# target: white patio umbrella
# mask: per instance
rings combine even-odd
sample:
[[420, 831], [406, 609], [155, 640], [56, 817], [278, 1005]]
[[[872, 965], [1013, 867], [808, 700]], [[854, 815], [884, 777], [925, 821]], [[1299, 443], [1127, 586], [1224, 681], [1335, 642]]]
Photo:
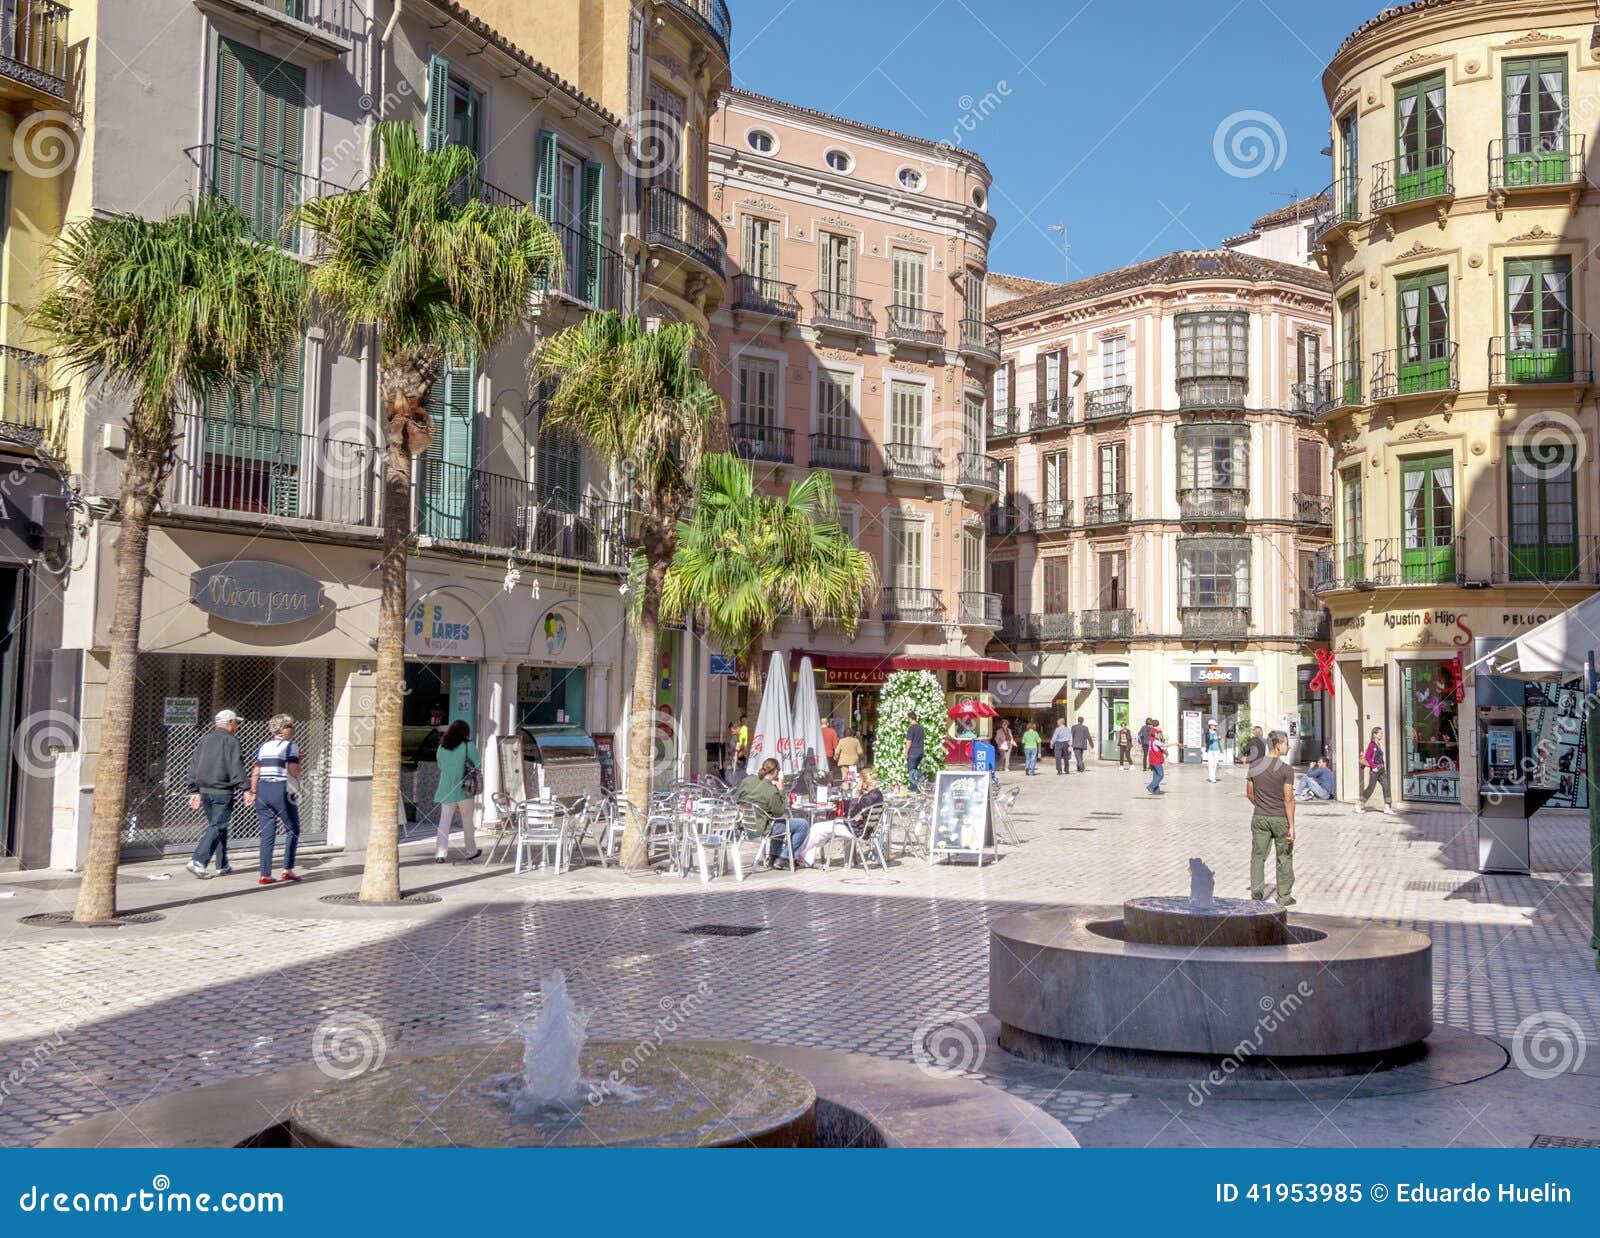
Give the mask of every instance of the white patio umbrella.
[[773, 653], [767, 674], [764, 692], [755, 727], [751, 736], [747, 774], [755, 776], [766, 759], [777, 758], [785, 775], [791, 771], [786, 761], [792, 749], [792, 721], [788, 691], [788, 678], [786, 656], [781, 650]]
[[794, 772], [802, 770], [808, 757], [814, 761], [817, 769], [825, 776], [829, 772], [813, 667], [809, 656], [802, 656], [797, 669], [797, 680], [793, 708], [792, 728], [794, 739]]
[[1600, 593], [1588, 598], [1523, 635], [1508, 641], [1493, 652], [1473, 663], [1473, 667], [1492, 660], [1499, 665], [1513, 665], [1515, 670], [1528, 674], [1575, 673], [1584, 670], [1591, 652], [1600, 652]]

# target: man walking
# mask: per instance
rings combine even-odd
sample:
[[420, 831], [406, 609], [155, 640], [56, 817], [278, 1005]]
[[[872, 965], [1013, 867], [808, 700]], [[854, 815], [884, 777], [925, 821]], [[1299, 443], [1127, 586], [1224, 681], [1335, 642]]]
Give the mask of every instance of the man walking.
[[908, 787], [914, 792], [920, 789], [922, 778], [920, 766], [925, 754], [925, 734], [916, 714], [909, 713], [907, 734], [904, 755], [908, 769]]
[[214, 716], [214, 728], [199, 740], [192, 760], [189, 804], [191, 809], [204, 811], [208, 823], [186, 868], [196, 877], [205, 877], [212, 855], [217, 858], [217, 876], [232, 873], [227, 854], [227, 832], [235, 795], [243, 790], [247, 807], [253, 805], [255, 797], [249, 790], [237, 733], [240, 717], [230, 709], [223, 709]]
[[1151, 722], [1148, 736], [1146, 754], [1151, 777], [1146, 789], [1153, 795], [1164, 795], [1161, 785], [1164, 775], [1165, 747], [1159, 726]]
[[1243, 755], [1243, 761], [1247, 769], [1247, 775], [1254, 772], [1257, 766], [1266, 760], [1268, 752], [1268, 746], [1260, 726], [1252, 727], [1251, 735], [1246, 744]]
[[1212, 719], [1208, 723], [1204, 741], [1204, 758], [1209, 782], [1216, 784], [1218, 767], [1222, 756], [1222, 738], [1216, 721]]
[[1071, 745], [1071, 733], [1063, 717], [1058, 717], [1051, 741], [1058, 776], [1070, 774], [1070, 761], [1069, 752]]
[[1142, 761], [1142, 769], [1147, 772], [1150, 768], [1149, 755], [1149, 740], [1151, 729], [1151, 721], [1148, 717], [1141, 726], [1137, 734], [1137, 741], [1141, 749]]
[[1021, 745], [1025, 755], [1025, 776], [1036, 776], [1036, 767], [1039, 755], [1042, 739], [1036, 723], [1030, 719], [1021, 738]]
[[1124, 723], [1118, 730], [1117, 739], [1119, 755], [1119, 769], [1126, 770], [1131, 768], [1131, 752], [1133, 744], [1133, 734], [1128, 726]]
[[277, 830], [281, 827], [284, 835], [284, 868], [281, 880], [291, 882], [302, 880], [294, 871], [300, 828], [297, 799], [302, 755], [293, 739], [294, 723], [291, 717], [281, 714], [274, 717], [269, 724], [271, 735], [259, 748], [251, 780], [260, 835], [258, 885], [274, 884], [271, 869]]
[[1287, 750], [1287, 735], [1274, 730], [1265, 740], [1266, 757], [1252, 768], [1246, 782], [1246, 794], [1253, 807], [1251, 834], [1251, 897], [1259, 901], [1265, 897], [1265, 861], [1269, 849], [1275, 852], [1276, 876], [1276, 901], [1283, 907], [1293, 906], [1296, 901], [1292, 896], [1294, 877], [1292, 856], [1295, 833], [1294, 817], [1293, 770], [1283, 758]]
[[1074, 725], [1071, 729], [1071, 740], [1077, 771], [1081, 773], [1086, 772], [1085, 763], [1085, 752], [1091, 746], [1092, 738], [1082, 716], [1078, 716]]

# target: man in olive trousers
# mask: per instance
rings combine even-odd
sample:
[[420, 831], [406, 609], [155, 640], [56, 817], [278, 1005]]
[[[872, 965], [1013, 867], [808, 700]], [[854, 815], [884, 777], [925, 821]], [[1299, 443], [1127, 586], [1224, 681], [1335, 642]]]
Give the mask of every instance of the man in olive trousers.
[[1296, 904], [1292, 892], [1294, 882], [1293, 859], [1295, 801], [1293, 793], [1294, 770], [1284, 760], [1289, 740], [1283, 732], [1273, 731], [1265, 739], [1266, 755], [1251, 767], [1246, 783], [1246, 794], [1253, 807], [1251, 834], [1251, 897], [1257, 900], [1263, 900], [1265, 889], [1265, 862], [1269, 850], [1275, 851], [1277, 888], [1276, 901], [1284, 908]]

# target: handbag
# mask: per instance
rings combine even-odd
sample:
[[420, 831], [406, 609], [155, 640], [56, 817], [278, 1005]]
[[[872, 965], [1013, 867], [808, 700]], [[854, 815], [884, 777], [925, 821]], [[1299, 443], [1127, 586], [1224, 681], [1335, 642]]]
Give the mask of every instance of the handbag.
[[464, 794], [469, 797], [475, 798], [483, 792], [483, 779], [481, 769], [469, 756], [465, 761], [461, 782], [461, 787]]

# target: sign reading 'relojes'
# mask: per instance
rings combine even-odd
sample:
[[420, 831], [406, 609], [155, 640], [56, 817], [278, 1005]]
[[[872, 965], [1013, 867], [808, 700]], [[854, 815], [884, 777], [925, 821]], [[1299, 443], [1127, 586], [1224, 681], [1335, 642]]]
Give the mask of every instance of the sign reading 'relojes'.
[[275, 626], [303, 621], [320, 613], [323, 600], [323, 586], [315, 578], [289, 566], [265, 561], [237, 561], [198, 569], [191, 575], [191, 601], [200, 609], [217, 618], [254, 626]]

